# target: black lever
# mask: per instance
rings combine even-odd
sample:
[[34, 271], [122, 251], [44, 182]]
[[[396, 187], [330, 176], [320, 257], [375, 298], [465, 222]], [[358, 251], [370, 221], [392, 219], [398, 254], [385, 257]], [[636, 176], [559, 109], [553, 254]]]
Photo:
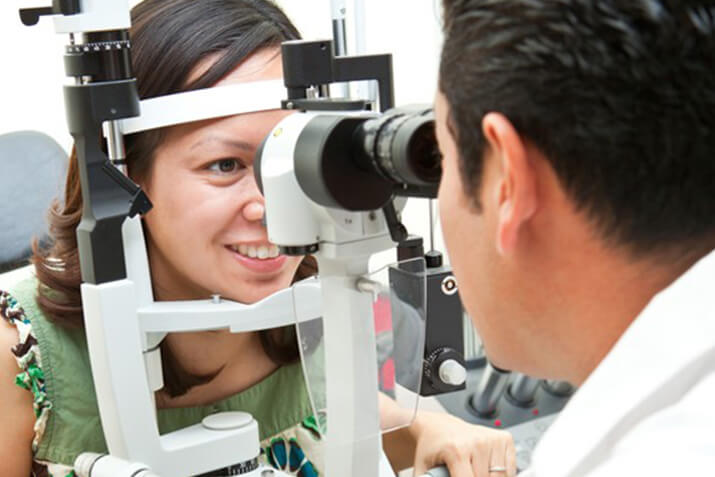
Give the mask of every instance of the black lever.
[[409, 236], [406, 228], [401, 222], [397, 214], [393, 201], [391, 200], [382, 208], [391, 237], [394, 242], [399, 243], [403, 242]]
[[41, 16], [51, 15], [55, 14], [52, 7], [39, 7], [41, 8], [36, 8], [20, 9], [19, 13], [22, 23], [26, 26], [32, 26], [37, 24]]
[[130, 200], [131, 204], [128, 216], [131, 218], [138, 214], [143, 216], [152, 209], [153, 205], [142, 189], [136, 184], [117, 169], [108, 161], [103, 163], [102, 168], [107, 175], [113, 180], [123, 189], [130, 194], [131, 198]]
[[54, 14], [71, 15], [76, 14], [80, 12], [79, 0], [53, 0], [51, 7], [46, 7], [20, 9], [19, 13], [22, 23], [26, 26], [32, 26], [38, 23], [41, 16], [56, 15]]

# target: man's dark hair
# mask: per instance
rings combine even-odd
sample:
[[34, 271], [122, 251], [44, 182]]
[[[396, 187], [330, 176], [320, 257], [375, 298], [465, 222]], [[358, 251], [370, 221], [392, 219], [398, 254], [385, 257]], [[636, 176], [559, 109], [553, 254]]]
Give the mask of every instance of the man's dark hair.
[[575, 206], [586, 213], [606, 241], [624, 246], [636, 256], [705, 253], [715, 246], [715, 1], [634, 0], [444, 0], [444, 42], [440, 70], [440, 87], [450, 107], [448, 126], [457, 144], [462, 182], [468, 195], [475, 197], [481, 181], [485, 142], [481, 128], [482, 117], [489, 112], [501, 112], [512, 122], [519, 134], [545, 154]]

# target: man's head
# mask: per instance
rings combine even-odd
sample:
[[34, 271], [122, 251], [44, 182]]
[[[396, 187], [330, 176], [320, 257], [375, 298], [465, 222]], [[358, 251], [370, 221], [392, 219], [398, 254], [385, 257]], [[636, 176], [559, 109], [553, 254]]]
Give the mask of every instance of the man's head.
[[[496, 364], [550, 377], [563, 377], [549, 359], [562, 360], [581, 345], [572, 339], [582, 330], [611, 345], [624, 329], [608, 321], [614, 316], [636, 315], [656, 290], [667, 283], [668, 271], [679, 270], [715, 247], [715, 6], [712, 1], [460, 0], [444, 0], [445, 39], [440, 68], [440, 91], [436, 101], [438, 137], [445, 158], [440, 203], [445, 237], [463, 299], [485, 341], [487, 352]], [[582, 321], [598, 315], [599, 306], [604, 308], [603, 331]], [[597, 359], [584, 349], [584, 360]]]

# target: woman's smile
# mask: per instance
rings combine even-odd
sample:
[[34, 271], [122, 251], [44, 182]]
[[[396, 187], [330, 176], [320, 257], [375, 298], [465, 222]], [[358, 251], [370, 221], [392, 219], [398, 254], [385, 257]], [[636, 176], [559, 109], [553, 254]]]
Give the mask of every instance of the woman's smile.
[[287, 260], [287, 257], [279, 254], [279, 250], [277, 246], [269, 243], [257, 244], [244, 244], [234, 244], [224, 246], [227, 250], [240, 265], [254, 272], [269, 274], [274, 273], [282, 269]]

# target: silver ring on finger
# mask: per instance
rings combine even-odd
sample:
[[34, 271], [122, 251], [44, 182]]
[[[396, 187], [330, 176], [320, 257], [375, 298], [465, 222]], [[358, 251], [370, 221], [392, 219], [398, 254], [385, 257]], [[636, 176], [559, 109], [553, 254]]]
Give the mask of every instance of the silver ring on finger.
[[488, 470], [489, 473], [506, 473], [507, 471], [506, 467], [500, 466], [490, 466]]

